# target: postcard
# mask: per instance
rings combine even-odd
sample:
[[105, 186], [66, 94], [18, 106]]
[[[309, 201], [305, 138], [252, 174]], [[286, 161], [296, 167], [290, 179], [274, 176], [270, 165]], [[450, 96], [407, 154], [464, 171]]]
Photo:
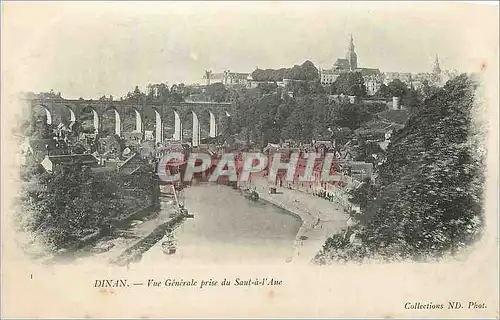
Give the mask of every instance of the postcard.
[[1, 110], [2, 210], [2, 318], [499, 318], [498, 223], [498, 75], [498, 2], [216, 2], [21, 2], [2, 2], [2, 106]]

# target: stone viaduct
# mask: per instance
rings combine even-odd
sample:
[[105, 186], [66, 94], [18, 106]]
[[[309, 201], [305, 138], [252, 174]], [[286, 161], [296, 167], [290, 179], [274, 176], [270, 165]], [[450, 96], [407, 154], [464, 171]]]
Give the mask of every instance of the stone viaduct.
[[164, 133], [165, 123], [173, 123], [173, 134], [171, 138], [182, 142], [183, 136], [183, 124], [192, 121], [192, 146], [199, 146], [202, 136], [200, 128], [202, 120], [209, 125], [209, 137], [216, 137], [219, 133], [219, 124], [230, 116], [231, 108], [231, 103], [225, 102], [182, 102], [176, 105], [168, 105], [164, 103], [146, 102], [135, 103], [128, 101], [89, 100], [45, 99], [25, 99], [30, 109], [33, 114], [45, 114], [47, 124], [54, 125], [67, 121], [76, 122], [86, 113], [93, 113], [93, 126], [96, 134], [101, 134], [104, 114], [109, 112], [114, 113], [114, 133], [121, 136], [124, 131], [123, 120], [125, 116], [135, 115], [135, 128], [132, 132], [141, 132], [144, 139], [145, 125], [144, 127], [145, 114], [154, 114], [154, 131], [155, 141], [162, 143], [166, 137]]

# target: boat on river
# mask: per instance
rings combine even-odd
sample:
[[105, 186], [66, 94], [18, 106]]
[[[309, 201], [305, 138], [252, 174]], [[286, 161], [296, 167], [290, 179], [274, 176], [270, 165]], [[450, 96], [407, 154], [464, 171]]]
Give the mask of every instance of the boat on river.
[[171, 232], [167, 232], [166, 240], [162, 242], [161, 247], [162, 251], [166, 254], [170, 254], [168, 255], [174, 254], [176, 253], [177, 245], [177, 244], [173, 235]]

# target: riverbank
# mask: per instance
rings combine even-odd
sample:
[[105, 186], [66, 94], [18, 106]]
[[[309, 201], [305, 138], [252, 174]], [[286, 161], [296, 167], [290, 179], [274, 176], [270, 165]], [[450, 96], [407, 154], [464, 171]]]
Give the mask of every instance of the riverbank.
[[288, 211], [298, 217], [302, 221], [302, 225], [297, 233], [293, 247], [294, 251], [292, 261], [294, 263], [308, 264], [321, 249], [327, 238], [331, 235], [339, 232], [346, 227], [348, 216], [340, 204], [331, 202], [300, 191], [277, 187], [277, 194], [269, 194], [269, 185], [266, 179], [261, 178], [252, 180], [252, 186], [255, 187], [261, 199]]
[[186, 217], [178, 213], [177, 213], [163, 223], [159, 224], [155, 229], [145, 236], [141, 238], [135, 243], [127, 248], [118, 256], [110, 260], [110, 263], [115, 264], [119, 266], [125, 266], [132, 262], [139, 261], [142, 257], [143, 254], [165, 237], [167, 229], [173, 230], [184, 221]]
[[135, 258], [139, 257], [138, 252], [143, 252], [153, 245], [157, 239], [162, 237], [166, 229], [172, 221], [176, 220], [176, 208], [171, 201], [162, 201], [161, 203], [141, 210], [132, 215], [127, 223], [124, 222], [119, 226], [110, 234], [101, 238], [95, 243], [90, 244], [70, 254], [46, 260], [46, 264], [58, 263], [69, 264], [105, 264], [127, 265], [127, 262], [133, 262]]

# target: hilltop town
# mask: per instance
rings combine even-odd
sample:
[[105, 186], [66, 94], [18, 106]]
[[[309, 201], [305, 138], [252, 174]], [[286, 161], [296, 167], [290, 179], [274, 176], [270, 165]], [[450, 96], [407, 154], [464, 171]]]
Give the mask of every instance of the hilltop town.
[[[430, 85], [441, 86], [458, 75], [457, 70], [441, 70], [438, 56], [436, 55], [434, 64], [431, 72], [423, 72], [414, 74], [405, 72], [384, 72], [376, 68], [359, 67], [355, 50], [354, 40], [351, 34], [350, 42], [346, 51], [345, 58], [337, 58], [331, 68], [327, 68], [315, 67], [309, 60], [304, 65], [291, 68], [271, 69], [262, 70], [258, 68], [251, 73], [231, 72], [229, 69], [219, 73], [214, 73], [210, 70], [206, 71], [200, 82], [201, 85], [208, 85], [216, 83], [221, 83], [228, 87], [245, 86], [249, 88], [253, 88], [263, 84], [275, 84], [280, 87], [286, 88], [291, 82], [298, 81], [306, 81], [319, 78], [319, 81], [323, 86], [328, 87], [327, 92], [331, 94], [338, 94], [371, 96], [383, 94], [384, 88], [396, 79], [402, 82], [408, 87], [418, 90], [425, 86]], [[350, 73], [360, 73], [366, 91], [357, 92], [350, 89], [345, 89], [341, 83], [336, 82], [338, 77]], [[286, 92], [285, 93], [292, 94], [292, 92]]]

